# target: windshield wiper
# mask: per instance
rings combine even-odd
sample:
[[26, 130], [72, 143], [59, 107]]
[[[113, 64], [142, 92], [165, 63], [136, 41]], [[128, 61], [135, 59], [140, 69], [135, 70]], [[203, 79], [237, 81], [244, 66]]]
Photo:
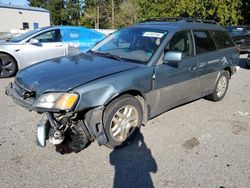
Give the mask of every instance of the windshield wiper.
[[100, 55], [105, 57], [110, 58], [121, 61], [123, 61], [125, 60], [121, 57], [117, 55], [109, 53], [110, 52], [104, 52], [96, 51], [88, 50], [92, 53], [96, 53], [94, 54]]

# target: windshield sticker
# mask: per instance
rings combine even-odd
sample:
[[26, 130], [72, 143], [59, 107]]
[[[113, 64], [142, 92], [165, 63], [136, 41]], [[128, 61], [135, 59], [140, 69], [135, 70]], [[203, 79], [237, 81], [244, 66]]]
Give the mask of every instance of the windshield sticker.
[[145, 32], [143, 35], [143, 37], [152, 37], [157, 38], [161, 38], [165, 35], [163, 33], [151, 32]]

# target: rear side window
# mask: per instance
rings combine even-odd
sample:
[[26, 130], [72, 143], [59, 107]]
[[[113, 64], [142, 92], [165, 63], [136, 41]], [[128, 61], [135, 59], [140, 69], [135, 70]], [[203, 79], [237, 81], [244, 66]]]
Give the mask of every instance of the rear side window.
[[233, 47], [234, 45], [233, 41], [232, 40], [229, 36], [225, 31], [211, 31], [211, 33], [214, 39], [215, 43], [217, 47], [217, 48], [221, 49]]
[[215, 51], [216, 49], [216, 47], [211, 36], [208, 31], [194, 31], [194, 35], [196, 47], [196, 53], [198, 54], [208, 52]]

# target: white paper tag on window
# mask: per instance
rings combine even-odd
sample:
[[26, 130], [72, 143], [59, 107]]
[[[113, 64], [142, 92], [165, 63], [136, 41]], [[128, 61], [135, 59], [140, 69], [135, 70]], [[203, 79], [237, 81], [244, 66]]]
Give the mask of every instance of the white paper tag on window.
[[145, 32], [143, 35], [143, 37], [151, 37], [158, 38], [162, 38], [164, 34], [163, 33], [151, 32]]

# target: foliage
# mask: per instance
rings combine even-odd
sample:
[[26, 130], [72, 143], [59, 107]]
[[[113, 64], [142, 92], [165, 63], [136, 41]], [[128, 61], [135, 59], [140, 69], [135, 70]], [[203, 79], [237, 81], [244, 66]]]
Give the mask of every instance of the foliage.
[[248, 0], [242, 0], [242, 5], [241, 9], [242, 11], [242, 15], [243, 19], [241, 21], [242, 24], [249, 24], [250, 26], [250, 1]]
[[82, 9], [83, 1], [81, 0], [29, 0], [29, 5], [32, 6], [40, 7], [45, 8], [49, 10], [51, 15], [52, 24], [57, 25], [79, 25], [81, 16], [82, 14]]
[[[139, 21], [155, 18], [174, 17], [182, 16], [183, 17], [191, 17], [203, 19], [214, 19], [222, 25], [245, 23], [243, 24], [250, 23], [250, 4], [249, 0], [171, 0], [114, 0], [114, 23], [116, 28], [122, 27], [128, 25], [133, 24]], [[30, 5], [46, 8], [50, 10], [53, 24], [83, 25], [87, 27], [96, 28], [112, 28], [112, 0], [29, 0]]]

